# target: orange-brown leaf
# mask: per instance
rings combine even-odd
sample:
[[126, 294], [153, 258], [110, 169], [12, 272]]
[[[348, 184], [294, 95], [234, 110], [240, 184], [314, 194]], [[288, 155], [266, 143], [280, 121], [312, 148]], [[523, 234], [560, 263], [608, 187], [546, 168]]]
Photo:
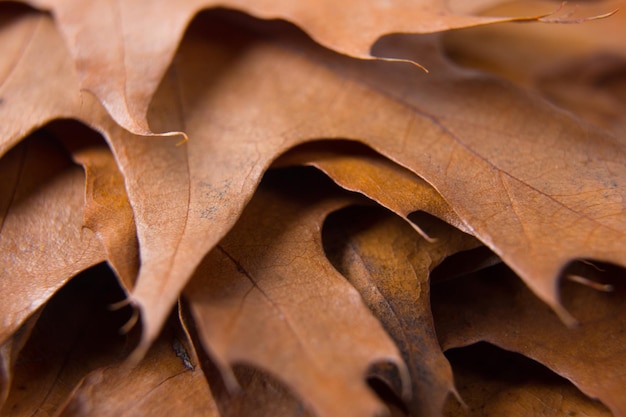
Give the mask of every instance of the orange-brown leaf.
[[127, 196], [124, 179], [110, 150], [104, 141], [96, 132], [73, 123], [57, 123], [47, 127], [48, 131], [54, 132], [70, 151], [75, 162], [83, 166], [86, 178], [85, 195], [85, 212], [84, 225], [95, 233], [101, 241], [106, 253], [107, 260], [117, 275], [126, 292], [130, 293], [134, 285], [139, 266], [138, 242], [133, 212]]
[[430, 306], [429, 273], [446, 257], [456, 252], [473, 248], [480, 244], [475, 239], [435, 219], [427, 227], [435, 242], [430, 243], [415, 234], [401, 219], [373, 209], [357, 211], [348, 209], [344, 212], [335, 214], [326, 224], [324, 237], [327, 254], [337, 268], [358, 289], [368, 306], [381, 321], [400, 349], [407, 364], [413, 385], [413, 394], [408, 406], [412, 415], [439, 417], [448, 394], [455, 391], [450, 367], [439, 346], [435, 332]]
[[373, 416], [385, 409], [364, 383], [369, 366], [387, 360], [397, 366], [402, 377], [407, 372], [395, 346], [355, 291], [324, 257], [321, 239], [321, 224], [328, 213], [353, 201], [349, 196], [339, 194], [330, 187], [310, 177], [307, 171], [270, 173], [233, 229], [205, 259], [183, 293], [189, 301], [201, 339], [232, 387], [234, 381], [229, 367], [237, 362], [251, 364], [269, 372], [287, 384], [317, 416]]
[[190, 363], [191, 354], [184, 337], [172, 328], [165, 328], [144, 359], [137, 366], [130, 368], [127, 363], [120, 362], [114, 363], [91, 372], [80, 382], [56, 415], [59, 417], [86, 416], [116, 417], [121, 416], [153, 416], [157, 417], [190, 416], [217, 417], [219, 414], [203, 372], [196, 362]]
[[330, 0], [316, 1], [264, 0], [260, 1], [236, 0], [221, 1], [209, 0], [189, 0], [173, 3], [166, 0], [149, 0], [126, 2], [95, 0], [86, 4], [80, 0], [22, 0], [28, 4], [52, 12], [72, 54], [80, 79], [81, 87], [95, 94], [118, 123], [136, 134], [149, 135], [152, 127], [147, 123], [146, 114], [151, 99], [172, 58], [184, 31], [191, 19], [201, 9], [223, 7], [241, 10], [262, 18], [288, 20], [302, 27], [311, 37], [324, 46], [355, 57], [372, 58], [371, 47], [381, 37], [390, 33], [425, 33], [512, 20], [537, 20], [543, 16], [516, 18], [475, 16], [455, 13], [442, 0], [394, 0], [390, 2], [371, 2], [365, 7], [358, 1], [344, 1], [340, 3]]
[[611, 409], [616, 416], [626, 416], [626, 399], [623, 394], [626, 378], [623, 369], [626, 358], [624, 324], [626, 320], [625, 298], [626, 288], [623, 284], [623, 270], [611, 269], [614, 275], [599, 274], [603, 280], [615, 286], [615, 291], [610, 293], [601, 292], [569, 282], [563, 289], [566, 305], [580, 322], [578, 328], [568, 328], [509, 271], [503, 267], [491, 271], [491, 275], [478, 275], [441, 284], [433, 289], [433, 313], [436, 319], [437, 333], [444, 349], [466, 345], [479, 341], [486, 341], [534, 359], [571, 381], [588, 396], [599, 399]]
[[71, 117], [77, 113], [81, 104], [81, 95], [73, 66], [64, 43], [50, 17], [33, 11], [29, 12], [20, 7], [3, 3], [0, 6], [1, 13], [0, 36], [1, 53], [0, 66], [0, 116], [2, 120], [0, 127], [0, 156], [4, 154], [28, 133], [56, 117]]
[[91, 371], [100, 367], [123, 360], [127, 347], [127, 337], [119, 335], [119, 328], [128, 317], [128, 310], [112, 312], [109, 308], [110, 304], [119, 300], [123, 295], [113, 275], [106, 266], [101, 265], [90, 269], [75, 278], [55, 295], [46, 305], [18, 359], [14, 374], [13, 382], [8, 400], [0, 410], [0, 415], [10, 417], [54, 415], [56, 411], [65, 401], [76, 384]]
[[[275, 165], [297, 164], [314, 166], [321, 170], [325, 173], [339, 185], [348, 190], [359, 192], [404, 218], [416, 211], [424, 211], [444, 220], [462, 230], [469, 231], [448, 204], [435, 189], [415, 174], [366, 148], [352, 145], [341, 146], [337, 144], [320, 143], [309, 146], [304, 145], [282, 155]], [[419, 226], [409, 222], [421, 235], [427, 236]]]
[[53, 294], [79, 272], [104, 260], [104, 252], [97, 238], [90, 230], [83, 228], [85, 179], [81, 168], [73, 164], [63, 148], [51, 138], [42, 134], [33, 136], [23, 141], [0, 160], [0, 261], [1, 268], [0, 273], [0, 316], [2, 320], [0, 331], [0, 343], [4, 343], [10, 335], [20, 327], [23, 321], [45, 304]]
[[[191, 183], [189, 216], [172, 269], [186, 273], [199, 262], [199, 254], [211, 248], [236, 217], [269, 162], [287, 148], [311, 139], [334, 138], [358, 139], [432, 183], [473, 233], [518, 272], [536, 293], [567, 318], [558, 301], [556, 280], [565, 263], [578, 256], [622, 263], [626, 238], [623, 191], [626, 187], [625, 149], [619, 141], [546, 104], [542, 99], [485, 74], [459, 70], [439, 55], [436, 39], [396, 37], [378, 45], [385, 53], [402, 55], [417, 49], [435, 71], [430, 76], [405, 63], [357, 61], [323, 50], [284, 25], [262, 24], [261, 30], [278, 32], [267, 37], [234, 25], [243, 18], [239, 15], [227, 26], [217, 19], [225, 14], [213, 14], [200, 19], [182, 43], [171, 76], [178, 80], [180, 104], [172, 107], [170, 114], [180, 114], [191, 139], [187, 144]], [[137, 293], [141, 295], [143, 285], [139, 281]], [[155, 304], [143, 296], [146, 306]], [[176, 278], [169, 290], [174, 292]], [[244, 19], [246, 24], [259, 24]]]
[[579, 416], [612, 417], [610, 411], [600, 403], [588, 398], [569, 382], [557, 376], [541, 365], [523, 356], [501, 350], [486, 344], [478, 345], [447, 352], [454, 370], [456, 381], [464, 406], [453, 400], [448, 402], [444, 417], [455, 417], [466, 416], [470, 417], [503, 416], [530, 417]]

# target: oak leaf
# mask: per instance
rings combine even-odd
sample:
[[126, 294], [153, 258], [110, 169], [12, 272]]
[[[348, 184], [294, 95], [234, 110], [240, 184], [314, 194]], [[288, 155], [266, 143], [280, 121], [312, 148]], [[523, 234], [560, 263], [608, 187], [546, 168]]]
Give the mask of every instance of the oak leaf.
[[199, 337], [223, 374], [227, 385], [234, 389], [236, 381], [229, 366], [237, 363], [250, 364], [267, 371], [286, 383], [316, 416], [372, 416], [385, 410], [365, 384], [368, 368], [378, 362], [388, 362], [397, 366], [402, 383], [401, 389], [407, 389], [406, 369], [395, 346], [363, 303], [358, 293], [337, 272], [324, 256], [321, 239], [321, 225], [327, 214], [354, 201], [352, 197], [341, 194], [310, 176], [310, 172], [296, 171], [290, 174], [269, 172], [239, 221], [214, 250], [209, 253], [183, 292], [197, 325]]
[[488, 272], [439, 284], [433, 288], [433, 313], [437, 320], [437, 333], [443, 348], [448, 349], [483, 341], [489, 342], [508, 350], [518, 352], [541, 363], [563, 377], [568, 379], [589, 397], [599, 399], [617, 416], [626, 416], [626, 400], [622, 394], [626, 381], [622, 368], [624, 361], [624, 285], [620, 280], [622, 272], [613, 267], [602, 273], [594, 271], [602, 281], [614, 285], [615, 291], [607, 293], [569, 282], [562, 288], [567, 307], [580, 321], [580, 325], [573, 329], [567, 327], [520, 282], [510, 270], [500, 267]]
[[444, 413], [444, 417], [475, 416], [495, 416], [512, 415], [518, 417], [588, 416], [603, 417], [613, 416], [609, 410], [600, 403], [585, 396], [570, 383], [539, 364], [521, 355], [508, 352], [486, 344], [480, 344], [448, 351], [447, 355], [454, 370], [455, 380], [464, 404], [452, 400], [448, 402]]
[[[171, 114], [181, 114], [186, 131], [192, 139], [186, 144], [190, 176], [190, 204], [186, 227], [172, 268], [184, 277], [199, 262], [198, 255], [214, 246], [220, 238], [218, 226], [225, 231], [232, 225], [270, 161], [290, 147], [311, 139], [344, 138], [360, 141], [424, 178], [441, 194], [472, 232], [513, 268], [540, 297], [571, 322], [571, 318], [558, 303], [557, 280], [564, 265], [573, 258], [591, 258], [621, 263], [626, 237], [624, 233], [622, 184], [626, 177], [622, 163], [624, 148], [619, 141], [546, 104], [543, 100], [488, 75], [457, 69], [439, 55], [437, 39], [396, 37], [378, 45], [389, 55], [417, 49], [434, 70], [429, 76], [404, 63], [355, 61], [319, 48], [290, 28], [279, 24], [263, 24], [264, 33], [246, 34], [244, 28], [231, 29], [244, 18], [237, 14], [228, 26], [217, 17], [229, 19], [233, 15], [212, 13], [198, 19], [182, 43], [170, 76], [178, 81], [178, 97], [171, 96]], [[138, 295], [139, 303], [151, 307], [156, 303]], [[176, 293], [178, 278], [167, 290]], [[232, 40], [226, 48], [221, 39]], [[137, 294], [142, 292], [139, 279]]]
[[105, 0], [91, 1], [88, 5], [79, 0], [23, 0], [23, 2], [43, 10], [51, 11], [66, 41], [78, 71], [81, 87], [94, 93], [118, 123], [135, 134], [150, 135], [152, 131], [146, 117], [151, 98], [161, 80], [190, 21], [202, 9], [224, 7], [243, 11], [257, 17], [269, 19], [283, 19], [297, 24], [314, 39], [324, 46], [355, 57], [372, 58], [371, 47], [381, 37], [390, 33], [426, 33], [498, 22], [540, 20], [544, 15], [513, 18], [477, 16], [454, 13], [442, 0], [373, 2], [364, 7], [359, 1], [344, 1], [339, 4], [330, 0], [311, 2], [294, 2], [282, 0], [249, 1], [245, 0], [216, 1], [212, 0], [193, 0], [179, 1], [175, 4], [164, 0], [148, 0], [128, 2]]
[[456, 252], [472, 249], [480, 245], [473, 237], [460, 232], [440, 221], [432, 221], [426, 227], [434, 242], [429, 242], [419, 237], [401, 219], [373, 209], [359, 211], [347, 209], [331, 216], [325, 225], [324, 238], [326, 253], [335, 266], [361, 294], [365, 302], [382, 323], [399, 348], [408, 367], [413, 385], [413, 394], [408, 404], [410, 415], [431, 416], [440, 416], [446, 399], [450, 393], [455, 393], [451, 369], [439, 346], [430, 309], [429, 273], [448, 256]]
[[178, 415], [218, 417], [219, 414], [203, 372], [197, 365], [197, 359], [190, 348], [183, 332], [176, 328], [181, 325], [172, 320], [154, 343], [144, 359], [137, 366], [130, 368], [127, 363], [120, 361], [92, 371], [83, 378], [55, 415], [63, 417], [95, 415], [100, 416], [135, 416], [139, 415], [164, 416]]
[[0, 332], [0, 345], [4, 343], [22, 324], [27, 318], [45, 304], [47, 300], [76, 274], [104, 260], [105, 254], [97, 237], [88, 229], [83, 228], [85, 178], [81, 169], [72, 163], [69, 156], [60, 144], [42, 134], [25, 139], [0, 160], [0, 175], [3, 179], [0, 188], [0, 263], [3, 267], [0, 271], [0, 314], [2, 321]]
[[103, 366], [123, 360], [128, 352], [127, 345], [128, 338], [119, 334], [119, 328], [128, 318], [129, 310], [110, 312], [109, 305], [121, 299], [123, 294], [110, 271], [105, 265], [101, 264], [86, 271], [75, 277], [66, 285], [46, 304], [36, 322], [30, 338], [24, 346], [19, 357], [19, 363], [13, 371], [12, 389], [6, 402], [0, 408], [0, 415], [16, 417], [39, 415], [52, 415], [65, 401], [77, 383], [91, 371]]

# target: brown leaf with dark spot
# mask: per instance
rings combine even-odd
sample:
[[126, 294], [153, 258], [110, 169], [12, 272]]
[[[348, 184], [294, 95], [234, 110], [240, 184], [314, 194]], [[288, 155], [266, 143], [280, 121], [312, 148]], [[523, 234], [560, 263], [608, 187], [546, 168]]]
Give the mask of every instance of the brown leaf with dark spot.
[[563, 287], [563, 296], [566, 306], [581, 323], [577, 328], [568, 328], [507, 269], [501, 266], [484, 273], [436, 285], [433, 289], [432, 301], [438, 336], [444, 349], [467, 345], [480, 341], [487, 341], [508, 350], [518, 352], [541, 363], [560, 375], [568, 379], [588, 396], [599, 399], [619, 417], [626, 415], [626, 398], [623, 394], [626, 378], [623, 368], [626, 361], [625, 303], [626, 287], [623, 282], [623, 270], [609, 266], [606, 273], [595, 272], [604, 282], [614, 285], [615, 291], [607, 293], [567, 281]]
[[102, 417], [135, 416], [152, 416], [156, 417], [189, 416], [219, 417], [219, 414], [203, 372], [197, 365], [197, 360], [188, 346], [188, 342], [175, 320], [171, 320], [144, 358], [137, 366], [132, 368], [121, 361], [93, 371], [82, 380], [56, 415], [60, 417], [98, 416]]
[[50, 297], [73, 277], [81, 271], [104, 260], [105, 254], [97, 238], [90, 230], [83, 227], [85, 178], [81, 168], [73, 164], [64, 149], [53, 138], [43, 134], [34, 134], [20, 143], [0, 160], [0, 266], [0, 300], [0, 316], [2, 320], [0, 331], [0, 343], [4, 343], [22, 324], [27, 318], [46, 303]]
[[[366, 386], [365, 379], [369, 367], [377, 362], [388, 361], [396, 365], [401, 376], [406, 376], [406, 369], [395, 346], [363, 303], [358, 293], [341, 277], [324, 256], [321, 239], [321, 224], [328, 213], [355, 201], [351, 196], [337, 193], [333, 184], [320, 183], [319, 175], [311, 177], [312, 171], [270, 172], [234, 228], [205, 259], [183, 293], [189, 303], [202, 341], [224, 376], [227, 386], [234, 387], [236, 383], [229, 366], [238, 363], [254, 365], [274, 375], [289, 386], [316, 416], [372, 416], [383, 411], [384, 407]], [[403, 377], [403, 389], [409, 381]]]
[[429, 273], [446, 257], [456, 252], [471, 249], [480, 245], [475, 239], [433, 218], [429, 231], [434, 240], [431, 244], [418, 236], [399, 218], [374, 208], [360, 210], [348, 209], [332, 215], [325, 225], [324, 241], [327, 255], [336, 267], [355, 287], [361, 294], [365, 302], [383, 324], [398, 346], [408, 366], [413, 386], [413, 394], [408, 408], [412, 415], [434, 417], [440, 415], [445, 401], [449, 394], [455, 392], [450, 367], [440, 348], [435, 334], [429, 296]]

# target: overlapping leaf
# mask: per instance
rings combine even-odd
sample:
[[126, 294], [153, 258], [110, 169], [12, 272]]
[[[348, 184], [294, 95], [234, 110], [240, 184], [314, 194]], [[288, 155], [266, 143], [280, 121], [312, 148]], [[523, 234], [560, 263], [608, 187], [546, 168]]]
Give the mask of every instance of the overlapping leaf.
[[[180, 104], [185, 129], [194, 139], [187, 144], [191, 179], [190, 212], [172, 269], [184, 278], [197, 262], [200, 244], [206, 251], [218, 242], [216, 224], [229, 228], [267, 165], [277, 154], [291, 146], [313, 138], [348, 138], [360, 140], [415, 172], [434, 185], [476, 235], [511, 265], [537, 294], [566, 316], [557, 301], [556, 280], [563, 265], [572, 258], [583, 257], [621, 262], [624, 239], [622, 192], [626, 174], [621, 160], [624, 149], [616, 140], [583, 124], [513, 86], [474, 72], [462, 72], [440, 58], [433, 38], [399, 47], [405, 52], [409, 46], [430, 57], [435, 73], [427, 76], [411, 66], [398, 63], [353, 61], [320, 49], [289, 28], [263, 27], [278, 30], [276, 37], [263, 38], [221, 23], [215, 14], [202, 26], [195, 26], [181, 46], [173, 72], [178, 79]], [[144, 295], [140, 279], [136, 296], [146, 307], [156, 304]], [[381, 45], [390, 55], [398, 45]], [[199, 79], [213, 80], [198, 88]], [[232, 39], [228, 48], [219, 40]], [[175, 282], [167, 290], [176, 293]]]
[[430, 310], [429, 283], [429, 273], [446, 257], [456, 252], [477, 247], [477, 241], [453, 228], [433, 221], [426, 226], [435, 243], [430, 243], [421, 238], [399, 219], [374, 210], [351, 211], [338, 214], [329, 220], [326, 226], [325, 241], [326, 252], [333, 263], [361, 294], [369, 308], [374, 312], [398, 345], [408, 366], [413, 386], [413, 394], [408, 406], [412, 415], [435, 417], [441, 415], [443, 405], [449, 394], [455, 392], [450, 367], [439, 347]]
[[624, 287], [620, 270], [612, 269], [613, 275], [598, 274], [602, 278], [615, 286], [615, 292], [605, 293], [570, 282], [564, 289], [564, 296], [568, 307], [581, 322], [575, 330], [565, 327], [552, 312], [529, 292], [510, 271], [500, 268], [492, 271], [491, 275], [479, 276], [453, 281], [435, 287], [433, 298], [433, 312], [437, 319], [437, 332], [444, 349], [462, 346], [481, 341], [486, 341], [534, 359], [571, 381], [582, 391], [591, 397], [600, 399], [617, 417], [626, 415], [626, 401], [623, 395], [623, 388], [626, 383], [623, 367], [626, 358], [624, 324]]
[[363, 303], [358, 293], [341, 277], [324, 256], [321, 239], [321, 224], [328, 213], [350, 203], [353, 199], [337, 193], [304, 172], [283, 175], [279, 172], [269, 174], [233, 229], [205, 259], [184, 291], [197, 324], [201, 340], [226, 378], [227, 386], [233, 386], [235, 382], [229, 367], [236, 363], [252, 364], [277, 376], [288, 385], [317, 416], [372, 416], [385, 410], [365, 384], [368, 368], [378, 362], [390, 362], [398, 368], [402, 383], [401, 390], [407, 386], [406, 370], [395, 346]]
[[23, 0], [28, 4], [52, 12], [66, 40], [79, 73], [81, 86], [97, 96], [117, 122], [134, 133], [147, 135], [152, 132], [145, 118], [150, 101], [172, 58], [185, 29], [194, 15], [204, 8], [225, 7], [241, 10], [262, 18], [283, 19], [296, 23], [324, 46], [356, 57], [371, 57], [370, 50], [377, 39], [389, 33], [424, 33], [497, 22], [516, 20], [536, 20], [542, 17], [508, 18], [483, 17], [455, 13], [441, 0], [370, 2], [365, 8], [359, 1], [344, 1], [339, 4], [330, 0], [312, 2], [281, 0], [248, 1], [244, 0], [215, 1], [211, 0], [189, 0], [176, 2], [148, 0], [127, 2], [104, 0], [91, 1], [87, 4], [79, 0]]
[[2, 182], [0, 189], [0, 263], [3, 267], [0, 271], [0, 314], [2, 321], [0, 332], [0, 343], [4, 343], [21, 325], [24, 321], [39, 308], [74, 275], [104, 260], [105, 254], [97, 237], [88, 229], [83, 228], [85, 178], [81, 168], [73, 164], [62, 146], [44, 135], [37, 135], [25, 140], [0, 160], [0, 175]]
[[52, 414], [61, 406], [76, 384], [90, 371], [124, 359], [127, 352], [126, 337], [118, 334], [119, 326], [127, 319], [128, 311], [111, 312], [108, 307], [110, 303], [117, 301], [123, 296], [112, 275], [105, 266], [99, 266], [89, 270], [73, 280], [61, 290], [57, 294], [45, 307], [33, 330], [30, 338], [24, 347], [15, 370], [10, 394], [6, 402], [0, 409], [0, 414], [15, 417]]
[[[323, 171], [339, 185], [348, 190], [360, 192], [400, 216], [406, 218], [415, 211], [423, 211], [444, 220], [462, 230], [469, 231], [449, 205], [434, 188], [413, 173], [364, 147], [353, 144], [336, 143], [331, 145], [327, 143], [314, 143], [309, 146], [304, 145], [280, 157], [275, 165], [301, 164], [314, 166]], [[429, 237], [415, 223], [409, 222], [418, 232], [428, 239]]]
[[557, 416], [583, 416], [608, 417], [612, 415], [602, 404], [585, 396], [569, 382], [557, 376], [541, 365], [523, 356], [501, 350], [489, 345], [482, 344], [466, 348], [453, 350], [447, 354], [455, 371], [455, 379], [464, 403], [463, 405], [455, 401], [450, 401], [443, 416], [450, 417], [467, 416], [471, 417], [486, 416], [550, 417]]
[[177, 326], [173, 324], [168, 328], [166, 327], [147, 355], [136, 367], [132, 368], [122, 361], [95, 370], [86, 375], [72, 393], [68, 400], [59, 410], [56, 415], [61, 417], [82, 416], [133, 416], [140, 415], [163, 416], [181, 415], [215, 417], [219, 415], [203, 372], [197, 365], [197, 360], [191, 363], [191, 354], [183, 335], [175, 331]]

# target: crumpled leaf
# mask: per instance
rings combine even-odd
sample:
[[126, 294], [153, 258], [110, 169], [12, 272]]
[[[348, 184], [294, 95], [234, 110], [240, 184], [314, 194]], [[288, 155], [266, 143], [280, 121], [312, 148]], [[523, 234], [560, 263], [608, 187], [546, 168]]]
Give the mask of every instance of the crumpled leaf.
[[310, 2], [295, 2], [288, 0], [265, 0], [261, 1], [235, 0], [222, 1], [206, 0], [189, 0], [173, 3], [166, 0], [150, 0], [126, 2], [106, 0], [95, 0], [86, 4], [80, 0], [22, 0], [27, 4], [52, 12], [66, 40], [76, 65], [82, 88], [94, 93], [117, 122], [135, 134], [149, 135], [152, 131], [146, 119], [147, 110], [152, 96], [170, 63], [184, 31], [194, 15], [204, 8], [225, 7], [241, 10], [262, 18], [288, 20], [302, 27], [311, 37], [324, 46], [355, 57], [372, 58], [370, 50], [375, 41], [388, 33], [426, 33], [497, 22], [538, 20], [544, 16], [536, 16], [516, 18], [476, 16], [453, 13], [442, 0], [394, 0], [390, 2], [371, 2], [365, 7], [358, 1], [344, 1], [339, 3], [329, 0]]
[[466, 407], [454, 401], [448, 402], [444, 417], [474, 416], [478, 417], [503, 416], [529, 417], [582, 416], [609, 417], [613, 415], [600, 403], [592, 400], [584, 395], [569, 382], [557, 376], [539, 364], [522, 356], [501, 350], [489, 345], [481, 344], [465, 348], [452, 350], [447, 353], [453, 367], [458, 387]]
[[[360, 192], [401, 217], [406, 218], [415, 211], [425, 211], [465, 231], [469, 230], [439, 193], [422, 179], [413, 173], [364, 147], [348, 144], [341, 146], [340, 144], [315, 143], [308, 145], [303, 145], [283, 155], [273, 165], [307, 165], [314, 166], [324, 172], [339, 185], [348, 190]], [[424, 237], [429, 238], [421, 228], [413, 222], [408, 222]]]
[[148, 415], [157, 417], [174, 415], [215, 417], [219, 415], [203, 372], [197, 365], [197, 359], [191, 359], [192, 352], [187, 346], [183, 333], [177, 330], [172, 322], [162, 333], [152, 346], [145, 358], [136, 366], [131, 368], [127, 364], [120, 362], [92, 371], [79, 383], [74, 391], [56, 415], [60, 417], [83, 416], [129, 416]]
[[83, 228], [84, 198], [85, 179], [82, 170], [71, 162], [64, 149], [50, 137], [35, 134], [24, 140], [0, 160], [0, 266], [0, 300], [0, 316], [2, 320], [0, 331], [0, 345], [4, 343], [21, 325], [27, 318], [43, 305], [60, 288], [79, 272], [104, 260], [104, 252], [97, 238], [90, 230]]
[[472, 276], [443, 283], [433, 287], [432, 303], [439, 339], [444, 350], [481, 341], [485, 341], [536, 360], [573, 383], [588, 396], [599, 399], [618, 417], [626, 415], [626, 399], [623, 394], [626, 378], [622, 371], [626, 358], [624, 323], [626, 323], [625, 303], [626, 289], [623, 282], [623, 270], [614, 268], [601, 275], [602, 281], [614, 285], [615, 291], [607, 293], [569, 282], [562, 288], [567, 307], [581, 323], [577, 328], [568, 328], [520, 282], [510, 270], [501, 267], [490, 270], [490, 274]]
[[0, 415], [13, 417], [47, 415], [53, 415], [59, 406], [61, 406], [74, 387], [87, 373], [102, 366], [123, 360], [128, 349], [127, 343], [128, 337], [119, 334], [119, 328], [128, 317], [129, 310], [110, 311], [109, 305], [124, 296], [111, 272], [105, 265], [101, 264], [82, 273], [62, 288], [46, 305], [28, 341], [20, 353], [14, 373], [13, 384], [8, 400], [0, 410]]
[[205, 259], [183, 293], [189, 303], [202, 341], [224, 376], [228, 387], [236, 384], [229, 366], [238, 363], [250, 364], [267, 371], [286, 383], [317, 416], [374, 416], [386, 409], [366, 386], [365, 379], [369, 367], [378, 362], [391, 362], [398, 368], [403, 384], [407, 384], [406, 371], [396, 347], [363, 303], [358, 293], [341, 277], [324, 256], [321, 239], [321, 224], [328, 213], [354, 201], [350, 196], [340, 194], [305, 171], [267, 173], [265, 180], [233, 229]]
[[471, 249], [480, 245], [475, 239], [441, 222], [430, 222], [428, 230], [434, 241], [428, 242], [417, 235], [399, 218], [372, 208], [358, 211], [349, 209], [332, 215], [325, 224], [324, 237], [326, 253], [335, 266], [355, 287], [361, 294], [365, 302], [379, 319], [398, 346], [408, 367], [413, 385], [413, 394], [407, 408], [414, 415], [440, 417], [445, 400], [450, 393], [455, 393], [451, 369], [440, 348], [435, 334], [429, 296], [429, 273], [446, 257], [456, 252]]

